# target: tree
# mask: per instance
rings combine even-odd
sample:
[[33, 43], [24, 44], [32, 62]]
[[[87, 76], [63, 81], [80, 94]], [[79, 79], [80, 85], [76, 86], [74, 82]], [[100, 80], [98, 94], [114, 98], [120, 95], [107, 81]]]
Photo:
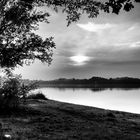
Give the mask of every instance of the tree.
[[0, 66], [6, 68], [4, 67], [13, 68], [20, 64], [21, 66], [25, 63], [29, 63], [37, 59], [42, 62], [46, 62], [50, 64], [52, 59], [53, 49], [55, 48], [55, 44], [52, 37], [49, 37], [43, 40], [39, 35], [35, 34], [35, 30], [38, 30], [38, 22], [44, 22], [49, 23], [48, 21], [49, 13], [38, 10], [38, 7], [44, 6], [53, 8], [56, 12], [60, 9], [68, 15], [66, 19], [69, 26], [73, 22], [78, 21], [83, 13], [87, 14], [89, 18], [97, 17], [101, 10], [108, 13], [110, 12], [118, 14], [121, 9], [123, 9], [126, 11], [130, 11], [134, 6], [134, 2], [139, 2], [139, 0], [108, 0], [104, 1], [88, 0], [1, 0], [0, 3]]
[[42, 0], [40, 1], [46, 3], [48, 7], [53, 7], [55, 11], [58, 11], [58, 7], [59, 9], [61, 6], [62, 11], [66, 13], [67, 15], [68, 26], [73, 22], [77, 22], [79, 20], [83, 13], [85, 13], [87, 14], [89, 18], [94, 18], [98, 16], [101, 10], [102, 11], [109, 13], [112, 12], [112, 13], [119, 14], [120, 10], [122, 9], [128, 12], [129, 11], [133, 8], [134, 8], [134, 2], [140, 2], [139, 0]]
[[18, 65], [23, 65], [23, 63], [28, 63], [32, 62], [30, 60], [40, 59], [42, 62], [46, 62], [50, 64], [51, 60], [52, 60], [51, 57], [53, 53], [52, 51], [55, 46], [54, 42], [52, 37], [48, 38], [47, 37], [44, 41], [39, 35], [37, 35], [33, 32], [37, 29], [39, 21], [40, 22], [48, 22], [47, 17], [50, 15], [47, 13], [39, 12], [35, 9], [35, 5], [31, 4], [30, 1], [28, 3], [21, 0], [2, 0], [0, 3], [0, 32], [0, 66], [2, 67], [13, 68], [17, 66]]

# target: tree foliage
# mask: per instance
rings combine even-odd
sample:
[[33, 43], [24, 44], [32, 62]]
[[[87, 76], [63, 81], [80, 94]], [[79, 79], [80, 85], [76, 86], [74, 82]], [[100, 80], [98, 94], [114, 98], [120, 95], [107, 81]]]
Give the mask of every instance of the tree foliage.
[[41, 22], [49, 23], [47, 18], [50, 16], [48, 12], [39, 11], [37, 7], [45, 6], [51, 8], [53, 8], [56, 12], [61, 9], [64, 13], [68, 14], [66, 19], [69, 26], [73, 22], [78, 21], [83, 13], [87, 14], [89, 18], [93, 18], [98, 16], [101, 10], [108, 13], [110, 12], [118, 14], [121, 9], [123, 9], [126, 11], [130, 11], [134, 6], [134, 2], [139, 2], [139, 0], [104, 0], [106, 1], [100, 0], [44, 0], [1, 0], [0, 3], [0, 67], [15, 67], [20, 64], [21, 66], [25, 63], [29, 63], [37, 59], [43, 62], [47, 62], [49, 65], [52, 59], [53, 48], [55, 48], [55, 44], [52, 37], [44, 39], [35, 33], [38, 28], [38, 24]]
[[[66, 19], [68, 22], [68, 26], [73, 22], [77, 22], [83, 14], [83, 13], [87, 14], [89, 18], [93, 18], [97, 17], [100, 13], [100, 11], [103, 11], [108, 13], [113, 12], [111, 13], [119, 14], [120, 10], [122, 9], [128, 12], [129, 11], [133, 8], [134, 8], [134, 3], [136, 2], [140, 2], [139, 0], [40, 0], [40, 3], [43, 3], [47, 5], [45, 6], [52, 7], [57, 13], [58, 9], [63, 9], [61, 10], [67, 14], [67, 18]], [[33, 1], [35, 0], [31, 0]]]
[[53, 49], [55, 46], [54, 42], [52, 37], [48, 38], [47, 37], [44, 41], [40, 36], [35, 34], [34, 32], [37, 28], [39, 22], [48, 22], [47, 18], [49, 15], [48, 13], [38, 12], [32, 4], [31, 5], [29, 0], [28, 3], [27, 3], [21, 0], [2, 0], [0, 3], [0, 8], [1, 6], [0, 13], [0, 66], [3, 67], [14, 67], [18, 65], [23, 65], [23, 63], [27, 63], [32, 62], [29, 60], [33, 60], [38, 59], [44, 62], [50, 63], [52, 59]]

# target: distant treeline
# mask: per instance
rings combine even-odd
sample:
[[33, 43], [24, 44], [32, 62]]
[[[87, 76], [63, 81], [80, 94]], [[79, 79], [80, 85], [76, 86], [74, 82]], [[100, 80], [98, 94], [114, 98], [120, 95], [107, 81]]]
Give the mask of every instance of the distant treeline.
[[102, 87], [102, 88], [119, 87], [121, 88], [125, 87], [127, 88], [140, 87], [140, 79], [136, 78], [125, 77], [119, 78], [108, 78], [110, 79], [99, 77], [93, 77], [89, 79], [74, 79], [76, 78], [70, 79], [60, 78], [60, 79], [48, 81], [41, 81], [43, 80], [38, 81], [39, 86], [42, 87], [89, 87], [98, 88]]

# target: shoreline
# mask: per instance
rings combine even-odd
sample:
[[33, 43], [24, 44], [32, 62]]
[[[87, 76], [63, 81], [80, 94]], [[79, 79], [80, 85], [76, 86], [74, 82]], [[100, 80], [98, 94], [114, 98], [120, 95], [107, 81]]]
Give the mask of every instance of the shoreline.
[[56, 106], [57, 105], [58, 106], [62, 106], [62, 104], [65, 106], [73, 106], [75, 108], [79, 106], [81, 108], [85, 108], [89, 109], [90, 107], [91, 111], [93, 109], [104, 111], [115, 112], [113, 113], [118, 112], [129, 114], [140, 115], [140, 113], [131, 112], [127, 111], [117, 110], [113, 109], [109, 109], [105, 108], [92, 106], [88, 105], [79, 104], [67, 102], [61, 101], [50, 99], [48, 99], [49, 102], [53, 102], [51, 103], [54, 104]]

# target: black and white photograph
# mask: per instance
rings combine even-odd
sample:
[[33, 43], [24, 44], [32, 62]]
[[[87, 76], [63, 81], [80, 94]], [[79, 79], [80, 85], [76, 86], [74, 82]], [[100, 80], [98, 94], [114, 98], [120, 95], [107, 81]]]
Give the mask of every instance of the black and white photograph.
[[140, 0], [0, 0], [0, 140], [140, 140]]

